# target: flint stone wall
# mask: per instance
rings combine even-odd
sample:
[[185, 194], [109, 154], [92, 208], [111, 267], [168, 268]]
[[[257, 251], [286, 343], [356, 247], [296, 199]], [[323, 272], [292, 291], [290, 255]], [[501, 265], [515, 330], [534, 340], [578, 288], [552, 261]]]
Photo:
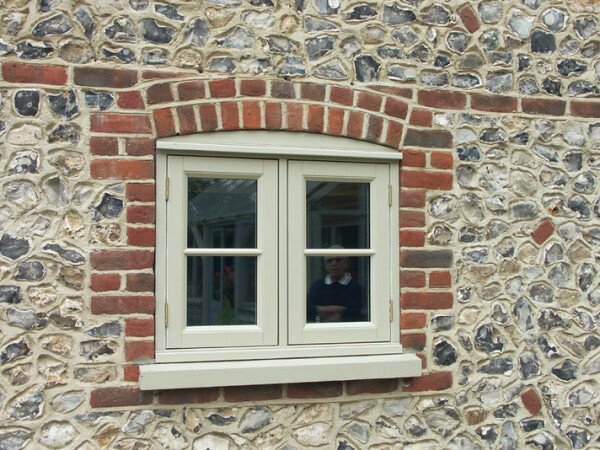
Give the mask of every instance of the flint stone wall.
[[[600, 446], [599, 406], [600, 339], [598, 335], [600, 212], [598, 169], [600, 165], [600, 18], [595, 1], [459, 1], [339, 2], [332, 0], [83, 1], [74, 6], [65, 0], [7, 0], [1, 7], [0, 156], [3, 172], [0, 187], [0, 448], [341, 448], [594, 448]], [[403, 346], [422, 356], [425, 375], [419, 379], [362, 381], [145, 392], [137, 387], [138, 365], [152, 361], [154, 348], [154, 142], [157, 137], [234, 129], [293, 130], [331, 134], [372, 141], [401, 150], [401, 320]]]

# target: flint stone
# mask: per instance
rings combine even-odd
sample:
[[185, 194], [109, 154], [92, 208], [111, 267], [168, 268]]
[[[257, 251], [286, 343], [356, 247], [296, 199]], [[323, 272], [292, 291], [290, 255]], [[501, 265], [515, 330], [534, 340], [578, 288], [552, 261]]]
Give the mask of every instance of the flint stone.
[[164, 50], [160, 49], [154, 49], [149, 51], [143, 52], [142, 59], [142, 63], [145, 65], [158, 65], [167, 64], [168, 60], [167, 59], [167, 54]]
[[[250, 2], [252, 6], [261, 7], [273, 7], [274, 5], [273, 1], [271, 0], [251, 0], [251, 2]], [[300, 0], [301, 2], [304, 0]]]
[[481, 427], [476, 430], [477, 435], [485, 442], [486, 442], [491, 449], [495, 443], [499, 436], [497, 432], [494, 428], [490, 426]]
[[563, 59], [557, 66], [559, 73], [564, 77], [568, 77], [571, 75], [580, 75], [586, 71], [587, 65], [579, 64], [576, 60], [572, 59]]
[[480, 40], [481, 47], [485, 50], [489, 51], [493, 51], [497, 49], [499, 44], [500, 38], [498, 32], [494, 30], [489, 30], [491, 31], [486, 31], [481, 35]]
[[297, 48], [289, 39], [285, 38], [276, 37], [272, 37], [266, 40], [269, 48], [269, 51], [273, 53], [280, 53], [284, 54], [295, 53], [297, 52]]
[[46, 446], [55, 449], [64, 448], [73, 441], [76, 435], [76, 429], [68, 422], [52, 422], [43, 426], [41, 433], [40, 442]]
[[520, 408], [516, 403], [510, 403], [512, 404], [503, 405], [499, 408], [494, 411], [493, 415], [497, 418], [510, 418], [515, 417], [518, 413]]
[[313, 0], [315, 6], [318, 12], [323, 15], [333, 15], [337, 14], [339, 7], [339, 0]]
[[114, 97], [110, 94], [106, 92], [96, 92], [89, 90], [85, 90], [85, 102], [86, 106], [98, 108], [103, 111], [109, 108], [114, 102]]
[[155, 7], [155, 11], [160, 14], [170, 19], [180, 21], [182, 21], [186, 18], [178, 13], [178, 8], [173, 6], [157, 4]]
[[285, 56], [284, 62], [277, 73], [282, 76], [301, 76], [306, 74], [306, 70], [302, 58], [295, 56]]
[[532, 308], [528, 301], [522, 297], [516, 302], [513, 312], [516, 318], [517, 324], [522, 331], [526, 332], [534, 328], [532, 313]]
[[498, 220], [494, 220], [489, 223], [486, 231], [486, 235], [487, 239], [494, 239], [504, 233], [508, 229], [508, 225], [503, 222]]
[[239, 426], [240, 430], [244, 433], [249, 433], [255, 431], [259, 429], [271, 421], [271, 413], [266, 409], [262, 407], [258, 407], [249, 411], [242, 419]]
[[16, 48], [15, 50], [17, 54], [20, 59], [31, 60], [43, 59], [47, 57], [54, 52], [54, 46], [48, 43], [44, 43], [40, 45], [36, 45], [29, 41], [24, 41], [16, 44]]
[[488, 0], [480, 3], [478, 7], [478, 12], [480, 17], [484, 23], [490, 24], [494, 24], [499, 22], [501, 18], [502, 12], [502, 4], [498, 1], [492, 0]]
[[83, 310], [81, 303], [78, 299], [66, 298], [58, 308], [50, 313], [48, 317], [54, 324], [60, 328], [65, 329], [81, 328], [83, 325], [80, 316]]
[[462, 227], [459, 231], [459, 241], [465, 243], [481, 242], [483, 239], [482, 233], [477, 230], [473, 228], [466, 227]]
[[104, 31], [106, 37], [114, 41], [119, 42], [136, 42], [136, 36], [135, 31], [133, 25], [131, 21], [125, 18], [121, 17], [114, 20], [112, 25], [108, 26]]
[[146, 18], [145, 19], [141, 19], [139, 24], [141, 36], [146, 41], [155, 44], [166, 44], [171, 42], [175, 33], [175, 29], [168, 26], [160, 26], [154, 19]]
[[540, 89], [538, 85], [537, 86], [537, 81], [533, 78], [526, 77], [519, 80], [518, 85], [519, 92], [526, 95], [535, 95], [540, 93]]
[[429, 63], [432, 57], [431, 52], [426, 46], [421, 44], [416, 46], [408, 55], [408, 59], [416, 60], [422, 63]]
[[53, 408], [57, 411], [63, 413], [67, 413], [75, 410], [78, 406], [82, 404], [85, 399], [85, 393], [82, 391], [73, 391], [69, 392], [63, 393], [56, 397], [52, 403]]
[[519, 361], [520, 362], [519, 373], [521, 379], [528, 379], [539, 374], [540, 368], [539, 361], [536, 354], [532, 353], [527, 353], [520, 356]]
[[418, 39], [418, 35], [410, 27], [406, 26], [398, 30], [393, 32], [391, 36], [401, 44], [406, 47], [413, 45]]
[[478, 373], [493, 374], [497, 375], [506, 374], [514, 369], [514, 365], [512, 357], [500, 357], [491, 359], [488, 363], [482, 366], [478, 369]]
[[548, 285], [544, 283], [536, 283], [530, 286], [529, 293], [533, 300], [540, 303], [553, 303], [554, 299], [553, 289]]
[[96, 222], [104, 218], [117, 218], [122, 211], [123, 207], [123, 200], [108, 193], [104, 193], [101, 201], [98, 205], [93, 208], [94, 213], [93, 216], [93, 220]]
[[509, 450], [514, 449], [518, 447], [518, 442], [517, 437], [514, 430], [514, 426], [512, 422], [506, 421], [503, 425], [503, 435], [500, 444], [500, 450]]
[[473, 167], [469, 166], [459, 166], [457, 169], [457, 180], [460, 185], [464, 187], [472, 187], [476, 175], [476, 171]]
[[357, 422], [353, 422], [345, 427], [346, 431], [353, 436], [363, 443], [367, 443], [369, 439], [370, 432], [369, 425], [363, 423]]
[[570, 266], [565, 263], [560, 263], [551, 269], [548, 276], [550, 280], [555, 286], [560, 287], [564, 287], [568, 284], [570, 276]]
[[578, 281], [578, 285], [583, 292], [586, 292], [593, 283], [595, 279], [597, 272], [594, 266], [588, 263], [583, 263], [578, 269], [577, 273]]
[[512, 216], [514, 220], [529, 220], [533, 219], [537, 217], [537, 205], [533, 202], [522, 202], [511, 205], [511, 210]]
[[59, 244], [50, 243], [45, 245], [42, 249], [57, 254], [63, 259], [74, 264], [79, 264], [85, 262], [86, 258], [80, 253], [74, 250], [70, 249], [65, 250], [58, 245]]
[[509, 20], [508, 25], [515, 35], [524, 40], [530, 37], [531, 31], [535, 18], [533, 17], [524, 15], [521, 11], [516, 11], [511, 14]]
[[39, 110], [40, 94], [40, 90], [20, 90], [15, 94], [14, 101], [15, 108], [20, 115], [25, 116], [36, 116]]
[[361, 4], [354, 7], [350, 12], [346, 14], [345, 19], [348, 21], [364, 21], [376, 16], [379, 12], [377, 10], [365, 4]]
[[35, 281], [40, 280], [44, 277], [45, 273], [45, 268], [43, 264], [39, 261], [27, 261], [20, 263], [17, 267], [17, 271], [15, 275], [15, 280], [30, 281]]
[[334, 44], [334, 39], [330, 36], [320, 36], [322, 37], [317, 37], [306, 42], [306, 47], [308, 54], [309, 60], [316, 60], [325, 55], [333, 50]]
[[226, 73], [234, 73], [236, 69], [235, 60], [231, 57], [216, 57], [211, 59], [208, 68], [209, 71], [221, 72]]
[[594, 335], [589, 335], [591, 336], [587, 336], [584, 342], [584, 348], [588, 351], [592, 351], [600, 347], [600, 338]]
[[570, 210], [577, 213], [580, 220], [589, 220], [591, 213], [590, 208], [586, 200], [583, 197], [577, 196], [569, 199], [567, 205]]
[[485, 143], [491, 144], [498, 143], [503, 143], [508, 140], [505, 132], [499, 128], [485, 128], [480, 137], [480, 140]]
[[42, 393], [38, 391], [34, 393], [26, 393], [16, 399], [12, 404], [8, 411], [9, 417], [16, 420], [36, 419], [42, 415], [45, 399]]
[[453, 408], [446, 407], [436, 411], [427, 411], [425, 414], [425, 420], [429, 428], [436, 433], [445, 438], [451, 435], [453, 431], [459, 427], [460, 423], [458, 415]]
[[576, 177], [573, 183], [574, 190], [580, 193], [589, 194], [595, 191], [595, 186], [596, 180], [591, 172], [584, 172]]
[[389, 79], [393, 80], [402, 81], [415, 81], [417, 76], [417, 72], [416, 68], [397, 65], [393, 65], [388, 68], [387, 74]]
[[206, 2], [210, 4], [223, 6], [228, 7], [236, 7], [240, 5], [241, 4], [241, 0], [206, 0]]
[[117, 337], [121, 336], [123, 330], [121, 325], [119, 321], [111, 321], [113, 322], [108, 322], [87, 330], [85, 332], [87, 335], [99, 338], [110, 337]]
[[330, 61], [315, 68], [313, 72], [314, 75], [320, 78], [332, 79], [336, 80], [345, 79], [349, 77], [345, 69], [339, 60], [340, 59], [335, 59]]
[[437, 55], [435, 58], [434, 63], [434, 67], [438, 67], [441, 68], [449, 66], [451, 62], [451, 60], [448, 56], [444, 55]]
[[90, 383], [102, 383], [115, 380], [117, 377], [117, 369], [113, 366], [99, 366], [95, 365], [93, 366], [87, 366], [75, 367], [74, 374], [75, 378], [83, 382]]
[[510, 91], [512, 88], [513, 78], [512, 74], [508, 73], [501, 73], [499, 74], [493, 74], [489, 76], [486, 85], [486, 90], [487, 90], [493, 93], [504, 93]]
[[557, 327], [570, 328], [570, 323], [564, 319], [558, 314], [552, 311], [544, 309], [541, 313], [538, 319], [538, 325], [541, 329], [546, 331]]
[[593, 35], [598, 32], [598, 24], [594, 17], [585, 17], [575, 20], [574, 25], [575, 30], [580, 37], [585, 40]]
[[64, 125], [60, 125], [55, 129], [48, 135], [48, 142], [52, 143], [57, 142], [64, 142], [73, 144], [77, 144], [80, 139], [80, 133], [77, 125], [65, 124]]
[[30, 245], [28, 240], [24, 238], [16, 237], [12, 236], [5, 232], [0, 239], [0, 254], [4, 256], [13, 260], [17, 259], [22, 256], [28, 253], [30, 248]]
[[92, 16], [86, 7], [79, 7], [74, 13], [75, 17], [84, 29], [84, 34], [88, 40], [91, 40], [97, 28], [96, 24], [94, 21]]
[[[156, 428], [152, 436], [166, 449], [178, 450], [189, 449], [190, 447], [188, 440], [178, 426], [172, 423], [161, 423]], [[194, 442], [193, 449], [208, 449], [229, 448], [229, 441], [225, 438], [216, 436], [206, 435]], [[138, 450], [134, 448], [133, 450]]]
[[136, 62], [137, 60], [135, 53], [128, 49], [122, 49], [115, 52], [105, 48], [102, 48], [102, 54], [104, 59], [109, 59], [113, 57], [117, 58], [120, 61], [126, 64], [130, 64]]
[[132, 413], [129, 419], [122, 429], [123, 432], [128, 435], [141, 435], [145, 433], [148, 425], [153, 416], [152, 412], [148, 410], [143, 410], [141, 411], [136, 411]]
[[558, 80], [553, 80], [549, 78], [545, 78], [542, 83], [542, 88], [546, 93], [560, 97], [562, 96], [561, 89], [562, 91], [562, 82]]
[[382, 17], [382, 22], [386, 25], [394, 26], [412, 23], [416, 20], [416, 16], [414, 12], [410, 10], [401, 8], [395, 3], [391, 5], [384, 5]]
[[114, 344], [110, 342], [102, 341], [90, 341], [88, 342], [82, 342], [80, 350], [80, 355], [91, 361], [95, 361], [100, 357], [104, 355], [110, 355], [115, 353]]
[[60, 208], [65, 206], [69, 204], [70, 200], [68, 193], [68, 188], [66, 183], [59, 177], [55, 177], [50, 179], [44, 183], [44, 190], [49, 200], [55, 207]]
[[569, 84], [567, 91], [567, 95], [573, 97], [587, 97], [591, 96], [596, 97], [600, 96], [600, 90], [593, 84], [589, 82], [580, 80]]
[[51, 35], [55, 35], [64, 34], [70, 31], [72, 28], [68, 20], [67, 16], [62, 13], [40, 22], [34, 27], [32, 31], [33, 35], [39, 38], [45, 37]]
[[451, 13], [448, 9], [443, 6], [438, 4], [435, 4], [424, 10], [421, 16], [421, 21], [427, 24], [443, 26], [448, 25], [451, 21], [452, 17]]
[[497, 351], [502, 352], [504, 348], [504, 344], [502, 338], [499, 337], [494, 341], [493, 330], [491, 324], [484, 324], [478, 328], [475, 338], [475, 344], [479, 349], [488, 353], [492, 353]]
[[552, 373], [560, 379], [564, 381], [571, 381], [579, 377], [579, 373], [578, 368], [576, 364], [568, 358], [561, 366], [557, 366], [552, 369]]
[[550, 54], [556, 50], [556, 42], [555, 35], [544, 31], [539, 29], [535, 29], [531, 35], [531, 51], [534, 53]]
[[362, 55], [357, 57], [354, 61], [354, 65], [356, 73], [357, 80], [361, 82], [367, 83], [379, 80], [378, 79], [378, 72], [381, 65], [370, 55]]
[[482, 85], [482, 81], [478, 76], [471, 74], [454, 74], [452, 80], [452, 86], [461, 88], [470, 89], [478, 87]]
[[48, 98], [51, 108], [54, 114], [61, 118], [70, 119], [77, 114], [78, 114], [79, 110], [74, 90], [68, 90], [70, 91], [55, 95], [49, 95]]
[[6, 310], [7, 322], [11, 325], [17, 326], [28, 330], [44, 328], [47, 323], [47, 319], [43, 318], [42, 312], [38, 314], [33, 310], [21, 310], [14, 308], [9, 308]]
[[304, 26], [306, 32], [311, 32], [330, 31], [338, 29], [335, 25], [327, 21], [307, 16], [304, 20]]
[[443, 72], [442, 73], [430, 72], [425, 72], [425, 71], [421, 73], [420, 80], [422, 83], [428, 86], [434, 86], [438, 87], [447, 85], [449, 80], [448, 78], [448, 74]]
[[569, 152], [563, 157], [563, 161], [565, 168], [568, 172], [576, 172], [582, 169], [583, 165], [583, 154], [580, 152]]
[[0, 448], [8, 450], [19, 450], [25, 447], [34, 433], [27, 429], [8, 429], [4, 428], [0, 434]]
[[456, 362], [457, 358], [457, 351], [455, 347], [446, 340], [442, 340], [436, 344], [433, 350], [434, 362], [438, 365], [443, 366], [447, 366], [451, 365]]
[[452, 197], [448, 196], [442, 196], [432, 199], [429, 208], [429, 213], [438, 219], [450, 222], [459, 218], [460, 216], [459, 205], [456, 199]]
[[377, 53], [381, 58], [394, 59], [402, 59], [403, 55], [402, 50], [399, 48], [384, 46], [382, 46], [377, 48]]
[[193, 44], [203, 48], [207, 41], [210, 36], [210, 32], [205, 22], [201, 19], [197, 19], [193, 20], [187, 29], [188, 36], [187, 40]]

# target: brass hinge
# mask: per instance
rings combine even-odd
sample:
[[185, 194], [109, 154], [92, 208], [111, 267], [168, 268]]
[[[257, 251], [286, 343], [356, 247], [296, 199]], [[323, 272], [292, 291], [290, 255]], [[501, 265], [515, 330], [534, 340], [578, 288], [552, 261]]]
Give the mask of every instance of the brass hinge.
[[390, 322], [393, 322], [393, 302], [390, 298], [389, 303], [389, 314]]
[[392, 197], [393, 199], [392, 190], [392, 186], [391, 184], [387, 187], [389, 187], [388, 194], [388, 198], [389, 206], [392, 206]]
[[165, 303], [165, 327], [168, 327], [168, 303]]
[[165, 195], [167, 202], [169, 199], [169, 177], [166, 178], [165, 189]]

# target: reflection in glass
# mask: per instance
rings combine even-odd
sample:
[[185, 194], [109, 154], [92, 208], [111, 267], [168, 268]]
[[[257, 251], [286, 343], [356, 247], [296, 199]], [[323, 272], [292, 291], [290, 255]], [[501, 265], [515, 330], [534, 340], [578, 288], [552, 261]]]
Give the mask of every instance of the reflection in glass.
[[216, 325], [241, 325], [256, 324], [256, 257], [226, 256], [195, 256], [187, 258], [187, 326]]
[[370, 264], [370, 257], [325, 256], [327, 257], [307, 257], [307, 323], [324, 322], [357, 322], [370, 320], [369, 296], [370, 288], [369, 280]]
[[339, 245], [345, 248], [368, 248], [370, 244], [369, 239], [369, 183], [362, 183], [307, 181], [306, 187], [307, 213], [307, 248], [328, 248], [333, 245]]
[[188, 180], [188, 248], [256, 248], [256, 212], [257, 180], [237, 179], [198, 178], [191, 176]]

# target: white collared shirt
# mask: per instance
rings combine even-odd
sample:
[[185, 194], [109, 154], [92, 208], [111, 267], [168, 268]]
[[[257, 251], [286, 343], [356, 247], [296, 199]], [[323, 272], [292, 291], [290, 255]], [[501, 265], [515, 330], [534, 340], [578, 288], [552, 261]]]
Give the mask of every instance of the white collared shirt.
[[[352, 278], [351, 276], [347, 271], [342, 278], [338, 281], [336, 281], [340, 284], [344, 285], [348, 285]], [[330, 277], [328, 274], [324, 280], [325, 285], [329, 285], [333, 284], [333, 282]]]

